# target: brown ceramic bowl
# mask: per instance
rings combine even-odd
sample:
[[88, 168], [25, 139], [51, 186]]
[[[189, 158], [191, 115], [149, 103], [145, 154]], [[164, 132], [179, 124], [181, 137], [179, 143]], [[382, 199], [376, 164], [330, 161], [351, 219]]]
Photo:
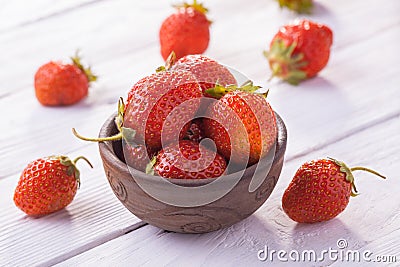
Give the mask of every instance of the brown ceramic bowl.
[[[287, 132], [284, 123], [278, 114], [276, 114], [278, 131], [277, 143], [272, 165], [265, 167], [258, 163], [246, 168], [244, 172], [237, 172], [241, 179], [232, 190], [222, 197], [208, 204], [194, 207], [184, 207], [167, 204], [154, 198], [143, 191], [137, 182], [139, 178], [157, 188], [162, 186], [158, 179], [162, 178], [151, 176], [137, 170], [129, 170], [124, 161], [121, 142], [108, 142], [98, 143], [106, 175], [112, 189], [116, 196], [129, 211], [147, 223], [169, 231], [185, 233], [205, 233], [228, 227], [244, 219], [253, 213], [268, 199], [278, 180], [282, 168], [287, 139]], [[99, 136], [106, 137], [114, 135], [117, 131], [114, 123], [115, 113], [102, 126]], [[249, 184], [256, 170], [266, 177], [258, 188], [254, 192], [249, 192]], [[209, 179], [196, 180], [172, 179], [172, 183], [183, 186], [203, 186]]]

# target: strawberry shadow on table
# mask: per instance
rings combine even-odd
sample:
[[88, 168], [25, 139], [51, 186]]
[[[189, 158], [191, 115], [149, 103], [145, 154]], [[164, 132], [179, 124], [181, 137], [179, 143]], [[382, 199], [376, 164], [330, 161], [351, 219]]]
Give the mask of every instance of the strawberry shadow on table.
[[312, 89], [319, 90], [337, 90], [338, 88], [328, 79], [322, 76], [317, 76], [310, 79], [303, 81], [300, 85], [296, 86], [299, 87], [300, 90], [308, 90]]
[[267, 84], [263, 84], [263, 86], [267, 88], [271, 87], [272, 89], [270, 90], [279, 90], [278, 86], [279, 87], [283, 87], [288, 90], [292, 91], [294, 90], [298, 91], [317, 90], [322, 90], [327, 91], [338, 90], [338, 87], [329, 79], [319, 75], [315, 76], [315, 77], [305, 80], [301, 82], [297, 85], [292, 85], [284, 81], [277, 78], [273, 78], [271, 82]]
[[[313, 9], [310, 14], [299, 14], [295, 12], [288, 10], [284, 9], [282, 13], [287, 15], [285, 16], [280, 17], [286, 19], [283, 21], [291, 20], [295, 20], [300, 18], [298, 17], [306, 17], [316, 22], [326, 22], [328, 26], [332, 27], [333, 25], [337, 23], [337, 19], [336, 18], [335, 13], [332, 12], [332, 10], [322, 3], [315, 1], [314, 0], [314, 5]], [[284, 23], [286, 22], [282, 22], [282, 24]]]
[[[330, 264], [340, 260], [339, 256], [341, 252], [349, 259], [341, 259], [345, 262], [354, 262], [357, 260], [350, 257], [351, 255], [346, 253], [355, 251], [355, 253], [359, 252], [360, 259], [361, 263], [363, 261], [362, 257], [364, 251], [362, 248], [368, 243], [352, 229], [345, 224], [339, 218], [335, 218], [331, 220], [324, 222], [308, 224], [300, 223], [296, 224], [291, 233], [293, 247], [291, 248], [301, 252], [307, 250], [313, 250], [319, 263]], [[322, 251], [338, 251], [332, 257]]]
[[[282, 88], [273, 88], [280, 91], [279, 98], [271, 93], [271, 102], [275, 103], [275, 106], [279, 106], [279, 110], [285, 120], [291, 122], [287, 125], [289, 134], [289, 141], [291, 136], [296, 136], [307, 134], [314, 134], [313, 132], [303, 130], [305, 129], [313, 129], [319, 126], [330, 127], [330, 125], [326, 125], [326, 121], [330, 120], [334, 121], [339, 120], [341, 125], [345, 125], [349, 114], [354, 112], [354, 103], [351, 103], [349, 98], [344, 89], [336, 87], [336, 84], [329, 80], [319, 76], [305, 81], [296, 87], [291, 85], [283, 84], [278, 85]], [[315, 131], [316, 140], [321, 132]], [[288, 147], [290, 151], [291, 147], [289, 143]], [[335, 130], [332, 125], [332, 131]]]
[[44, 221], [50, 222], [53, 223], [61, 223], [64, 225], [71, 222], [72, 218], [73, 215], [66, 209], [65, 208], [50, 214], [39, 216], [32, 216], [26, 215], [21, 219], [25, 220]]
[[338, 250], [337, 243], [338, 239], [344, 239], [348, 242], [349, 248], [358, 248], [366, 244], [366, 241], [363, 241], [361, 237], [350, 227], [349, 227], [340, 220], [340, 218], [335, 218], [329, 221], [316, 223], [297, 223], [292, 230], [291, 235], [294, 246], [301, 248], [307, 248], [311, 249], [314, 248], [323, 249], [327, 249], [331, 247]]
[[311, 17], [321, 17], [328, 18], [333, 17], [333, 14], [330, 9], [329, 9], [323, 4], [319, 2], [314, 2], [314, 7], [312, 12], [313, 16]]

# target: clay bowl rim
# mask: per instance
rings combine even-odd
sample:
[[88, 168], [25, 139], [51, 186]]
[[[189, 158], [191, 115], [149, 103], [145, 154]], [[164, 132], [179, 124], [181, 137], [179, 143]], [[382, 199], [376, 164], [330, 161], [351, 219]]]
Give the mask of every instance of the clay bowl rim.
[[[158, 182], [160, 177], [147, 174], [133, 168], [128, 168], [127, 164], [119, 158], [114, 149], [113, 142], [122, 142], [120, 141], [108, 141], [99, 143], [99, 149], [102, 155], [102, 161], [104, 161], [103, 156], [107, 157], [107, 161], [112, 163], [119, 174], [126, 173], [132, 176], [139, 175], [153, 182]], [[276, 149], [273, 161], [272, 166], [276, 164], [276, 160], [284, 157], [284, 154], [286, 150], [287, 140], [287, 129], [283, 120], [278, 113], [274, 112], [276, 117], [277, 129]], [[202, 186], [220, 178], [219, 176], [218, 178], [198, 179], [182, 179], [168, 178], [168, 181], [181, 186]], [[115, 125], [115, 118], [118, 113], [113, 113], [104, 123], [100, 129], [99, 136], [101, 138], [110, 136], [116, 133], [117, 129]], [[254, 172], [259, 162], [247, 167], [242, 175], [245, 176], [245, 173]], [[231, 173], [227, 175], [232, 175], [236, 173]], [[243, 170], [238, 171], [243, 173]], [[268, 176], [268, 173], [264, 174]]]

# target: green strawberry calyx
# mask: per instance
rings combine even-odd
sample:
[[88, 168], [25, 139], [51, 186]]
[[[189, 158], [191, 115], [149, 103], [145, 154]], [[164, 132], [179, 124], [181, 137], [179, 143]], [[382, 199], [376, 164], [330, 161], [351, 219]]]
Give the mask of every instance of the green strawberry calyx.
[[201, 3], [198, 3], [197, 0], [194, 0], [192, 4], [187, 3], [185, 2], [181, 4], [175, 5], [173, 5], [174, 7], [179, 9], [180, 8], [192, 8], [201, 13], [205, 15], [206, 14], [208, 13], [208, 9]]
[[79, 55], [79, 50], [77, 50], [74, 56], [70, 58], [75, 66], [79, 68], [85, 75], [90, 83], [96, 81], [98, 78], [98, 76], [94, 75], [92, 71], [90, 66], [88, 67], [84, 67], [81, 62], [81, 58]]
[[154, 166], [156, 163], [157, 156], [154, 156], [146, 166], [145, 173], [149, 175], [154, 175]]
[[352, 172], [355, 171], [359, 170], [368, 172], [378, 176], [384, 179], [386, 179], [386, 177], [379, 173], [371, 169], [364, 167], [360, 167], [360, 166], [349, 168], [344, 162], [328, 157], [328, 159], [332, 161], [337, 165], [340, 167], [340, 171], [346, 174], [346, 180], [351, 183], [351, 196], [353, 197], [358, 195], [358, 192], [355, 185], [354, 181], [354, 177]]
[[278, 1], [281, 8], [285, 7], [296, 12], [300, 14], [311, 14], [311, 12], [313, 8], [313, 0], [276, 0]]
[[241, 91], [251, 93], [256, 93], [256, 91], [262, 87], [258, 86], [255, 86], [251, 80], [248, 80], [240, 86], [235, 85], [231, 85], [223, 86], [219, 84], [218, 85], [218, 80], [215, 86], [206, 90], [205, 89], [205, 93], [217, 99], [221, 98], [226, 94], [233, 91]]
[[72, 160], [68, 157], [66, 156], [50, 156], [49, 158], [54, 160], [58, 160], [61, 164], [67, 167], [67, 175], [70, 176], [74, 175], [74, 177], [78, 183], [78, 187], [80, 187], [81, 182], [80, 181], [80, 172], [76, 165], [77, 161], [78, 161], [81, 159], [82, 159], [87, 162], [90, 167], [93, 168], [93, 166], [88, 159], [83, 156], [80, 156]]
[[134, 142], [134, 138], [137, 132], [133, 129], [125, 127], [123, 127], [125, 105], [123, 100], [121, 96], [118, 102], [118, 113], [116, 117], [115, 118], [115, 123], [117, 127], [118, 131], [118, 133], [112, 136], [100, 138], [89, 138], [81, 135], [77, 132], [75, 128], [72, 128], [72, 131], [75, 136], [80, 139], [85, 141], [96, 142], [115, 141], [119, 140], [124, 139], [129, 145], [136, 146], [136, 143]]
[[302, 53], [293, 54], [293, 52], [297, 46], [297, 42], [294, 42], [287, 46], [282, 39], [278, 38], [273, 41], [273, 42], [269, 51], [264, 51], [264, 56], [268, 59], [270, 67], [272, 71], [272, 76], [269, 78], [278, 77], [287, 82], [293, 85], [297, 85], [303, 80], [307, 78], [306, 72], [301, 69], [306, 66], [307, 66], [308, 62], [304, 60], [304, 54]]

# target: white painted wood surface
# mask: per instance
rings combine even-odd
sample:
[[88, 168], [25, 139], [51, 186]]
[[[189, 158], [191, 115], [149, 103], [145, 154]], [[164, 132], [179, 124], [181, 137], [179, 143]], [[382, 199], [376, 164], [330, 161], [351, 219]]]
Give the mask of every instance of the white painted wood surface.
[[[168, 233], [143, 223], [127, 211], [114, 196], [105, 178], [96, 145], [82, 142], [72, 136], [70, 130], [73, 126], [86, 135], [96, 135], [103, 121], [115, 110], [118, 97], [125, 95], [133, 83], [162, 63], [158, 43], [158, 29], [162, 21], [172, 10], [168, 1], [89, 0], [83, 1], [19, 1], [0, 1], [0, 65], [0, 104], [2, 123], [0, 141], [0, 266], [46, 266], [58, 263], [65, 266], [110, 265], [127, 266], [142, 265], [254, 265], [268, 262], [258, 262], [256, 252], [266, 244], [272, 249], [324, 249], [335, 244], [337, 238], [346, 238], [353, 249], [369, 249], [377, 254], [395, 254], [400, 259], [399, 185], [396, 172], [399, 167], [400, 97], [400, 55], [398, 51], [400, 32], [400, 1], [357, 0], [317, 1], [316, 13], [309, 18], [328, 24], [334, 30], [334, 43], [329, 64], [317, 77], [294, 87], [275, 80], [267, 84], [270, 72], [262, 53], [279, 26], [297, 18], [295, 14], [279, 8], [275, 1], [205, 1], [211, 12], [212, 25], [210, 46], [206, 54], [242, 71], [257, 83], [270, 88], [269, 101], [286, 122], [289, 136], [285, 165], [278, 184], [270, 198], [255, 214], [244, 221], [227, 229], [204, 235], [183, 235]], [[281, 209], [280, 199], [295, 170], [304, 161], [327, 155], [335, 156], [355, 165], [367, 165], [380, 170], [388, 176], [387, 182], [359, 173], [358, 185], [362, 195], [353, 199], [347, 210], [336, 219], [324, 224], [298, 225], [288, 219]], [[75, 200], [67, 209], [40, 219], [28, 218], [13, 205], [12, 195], [20, 173], [28, 162], [42, 156], [60, 153], [73, 156], [86, 155], [95, 165], [94, 171], [82, 166], [82, 185]], [[36, 101], [33, 88], [33, 75], [40, 65], [52, 59], [66, 59], [79, 47], [85, 62], [89, 62], [100, 77], [99, 82], [93, 85], [88, 98], [75, 106], [63, 108], [44, 108]], [[343, 266], [338, 262], [333, 266]], [[327, 260], [324, 265], [333, 263]]]

